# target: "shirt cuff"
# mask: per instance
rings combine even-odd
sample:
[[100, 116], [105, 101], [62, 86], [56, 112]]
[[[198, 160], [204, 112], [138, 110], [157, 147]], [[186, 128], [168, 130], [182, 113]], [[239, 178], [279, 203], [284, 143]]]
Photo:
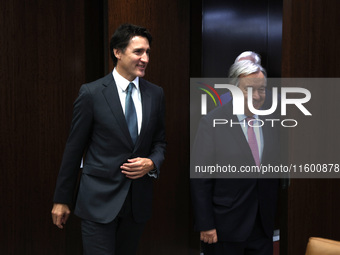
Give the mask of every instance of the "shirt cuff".
[[157, 169], [156, 168], [148, 172], [148, 174], [149, 176], [154, 178], [158, 178]]

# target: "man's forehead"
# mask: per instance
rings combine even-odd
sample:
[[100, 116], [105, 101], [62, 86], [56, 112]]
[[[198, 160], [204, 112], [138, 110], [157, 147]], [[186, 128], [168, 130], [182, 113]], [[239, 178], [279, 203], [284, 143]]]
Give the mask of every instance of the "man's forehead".
[[128, 45], [133, 47], [136, 48], [140, 48], [138, 47], [142, 48], [146, 47], [150, 48], [148, 39], [145, 37], [139, 36], [135, 36], [131, 38]]
[[256, 61], [254, 57], [250, 56], [244, 56], [246, 57], [242, 57], [237, 61], [249, 60], [255, 63]]
[[243, 77], [245, 78], [240, 78], [240, 84], [241, 84], [247, 87], [251, 87], [255, 86], [257, 87], [266, 86], [266, 78], [257, 78]]

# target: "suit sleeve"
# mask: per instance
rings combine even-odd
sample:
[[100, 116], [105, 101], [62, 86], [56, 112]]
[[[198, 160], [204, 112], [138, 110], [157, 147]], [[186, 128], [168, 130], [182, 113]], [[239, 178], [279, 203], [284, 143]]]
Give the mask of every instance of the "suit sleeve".
[[71, 127], [68, 139], [65, 148], [62, 161], [57, 180], [54, 198], [54, 203], [59, 203], [71, 205], [73, 202], [73, 198], [80, 168], [81, 159], [88, 143], [91, 132], [93, 119], [93, 108], [92, 97], [87, 85], [83, 85], [80, 89], [78, 97], [74, 103], [73, 115]]
[[[195, 179], [191, 176], [190, 184], [191, 188], [191, 195], [194, 212], [195, 220], [195, 230], [200, 231], [210, 230], [216, 228], [215, 226], [213, 208], [213, 201], [214, 179], [195, 175]], [[199, 125], [196, 136], [191, 155], [191, 166], [190, 164], [191, 171], [195, 171], [195, 166], [208, 166], [213, 164], [214, 160], [214, 144], [208, 122], [206, 118], [202, 118]]]
[[162, 88], [160, 88], [159, 103], [159, 105], [157, 105], [158, 109], [158, 113], [155, 131], [153, 136], [152, 141], [151, 151], [149, 157], [153, 162], [155, 166], [155, 171], [150, 175], [157, 178], [159, 176], [160, 172], [160, 168], [164, 160], [165, 148], [166, 148], [165, 133], [165, 106], [164, 93]]

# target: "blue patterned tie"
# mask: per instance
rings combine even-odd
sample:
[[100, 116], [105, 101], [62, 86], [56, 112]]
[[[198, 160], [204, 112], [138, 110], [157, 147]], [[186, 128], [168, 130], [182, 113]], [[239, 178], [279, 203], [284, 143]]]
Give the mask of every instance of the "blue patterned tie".
[[137, 117], [135, 108], [132, 97], [132, 90], [134, 86], [134, 84], [132, 83], [130, 83], [127, 89], [127, 92], [125, 104], [125, 116], [130, 134], [133, 142], [135, 145], [138, 135], [138, 130]]

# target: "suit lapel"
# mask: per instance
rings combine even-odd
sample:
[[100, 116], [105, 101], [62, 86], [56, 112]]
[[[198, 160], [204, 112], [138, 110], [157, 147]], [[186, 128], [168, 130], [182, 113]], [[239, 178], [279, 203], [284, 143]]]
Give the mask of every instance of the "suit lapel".
[[270, 152], [269, 149], [274, 147], [272, 147], [273, 137], [273, 128], [270, 124], [265, 122], [263, 115], [262, 117], [260, 117], [264, 122], [265, 123], [262, 127], [263, 143], [264, 143], [263, 147], [262, 160], [261, 162], [265, 162], [266, 160], [267, 154]]
[[[230, 127], [230, 131], [237, 142], [237, 144], [241, 147], [241, 151], [243, 152], [246, 159], [255, 163], [252, 153], [247, 140], [239, 123], [235, 125], [232, 126], [234, 127]], [[236, 115], [233, 115], [233, 111], [232, 102], [231, 100], [230, 105], [231, 103], [230, 107], [227, 107], [227, 120], [228, 120], [232, 119], [233, 123], [238, 123], [239, 121]]]
[[[263, 147], [262, 158], [261, 162], [265, 162], [266, 161], [267, 153], [269, 156], [271, 148], [273, 148], [273, 143], [272, 139], [274, 135], [273, 133], [273, 129], [269, 123], [268, 123], [264, 120], [264, 116], [260, 116], [260, 119], [264, 121], [265, 124], [262, 127], [263, 143]], [[243, 132], [241, 127], [232, 126], [234, 127], [230, 128], [231, 132], [234, 136], [242, 150], [245, 154], [245, 158], [246, 156], [250, 161], [250, 159], [255, 163], [254, 159], [253, 158], [252, 153], [246, 138]], [[237, 116], [232, 114], [233, 110], [232, 104], [232, 100], [230, 103], [230, 107], [227, 107], [226, 114], [227, 112], [227, 120], [232, 119], [234, 123], [235, 122], [239, 122]]]
[[111, 73], [106, 76], [106, 78], [103, 84], [105, 87], [103, 90], [103, 94], [109, 107], [110, 108], [113, 115], [125, 136], [126, 137], [126, 141], [132, 146], [134, 145], [133, 144], [128, 128], [123, 111], [118, 93], [116, 84], [113, 78], [112, 73]]

